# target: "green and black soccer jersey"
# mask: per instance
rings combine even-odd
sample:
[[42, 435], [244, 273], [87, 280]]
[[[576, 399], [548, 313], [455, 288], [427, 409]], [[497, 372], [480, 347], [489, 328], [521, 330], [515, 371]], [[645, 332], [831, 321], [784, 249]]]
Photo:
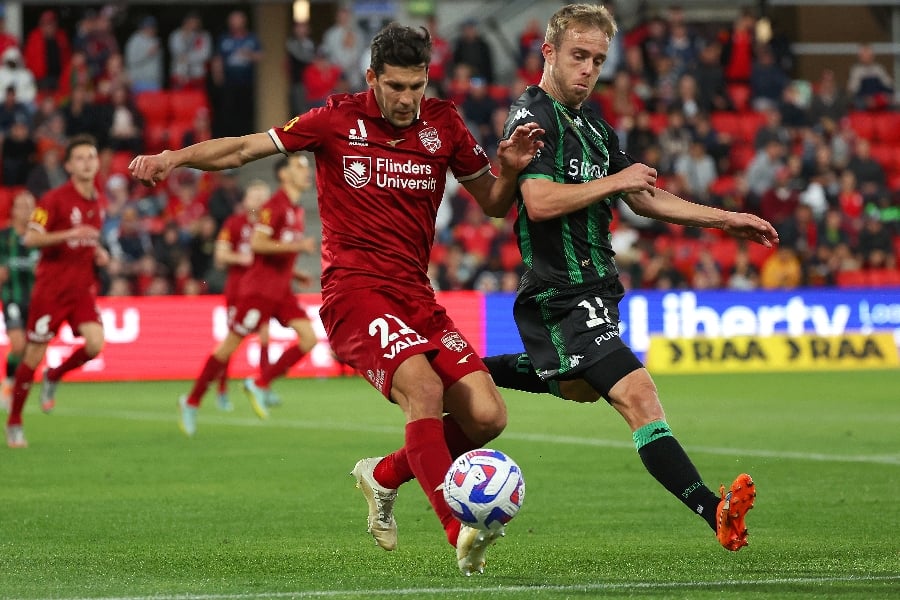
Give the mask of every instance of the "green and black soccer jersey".
[[[601, 178], [626, 168], [632, 162], [620, 149], [617, 136], [612, 127], [588, 108], [575, 110], [562, 105], [537, 86], [530, 86], [512, 106], [505, 127], [506, 138], [517, 125], [535, 121], [545, 130], [543, 147], [528, 166], [520, 173], [519, 179], [542, 178], [558, 183], [577, 184]], [[516, 231], [523, 262], [544, 285], [559, 288], [596, 284], [617, 274], [610, 241], [611, 206], [615, 196], [596, 202], [585, 208], [558, 218], [538, 222], [527, 219], [527, 211], [520, 195], [518, 201], [518, 217]]]
[[25, 247], [22, 242], [22, 238], [13, 227], [0, 230], [0, 266], [6, 267], [9, 275], [0, 288], [0, 292], [7, 320], [7, 327], [11, 326], [10, 320], [16, 320], [16, 313], [26, 313], [35, 279], [35, 267], [40, 255], [39, 249]]

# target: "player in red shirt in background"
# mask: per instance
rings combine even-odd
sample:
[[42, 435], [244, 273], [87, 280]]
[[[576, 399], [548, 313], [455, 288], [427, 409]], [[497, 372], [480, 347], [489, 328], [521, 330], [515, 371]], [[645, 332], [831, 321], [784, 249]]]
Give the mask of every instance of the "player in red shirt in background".
[[37, 368], [44, 356], [48, 345], [65, 320], [86, 343], [77, 349], [57, 367], [44, 369], [41, 393], [41, 409], [49, 413], [55, 405], [55, 389], [62, 376], [97, 356], [103, 347], [104, 335], [99, 311], [96, 304], [97, 284], [94, 267], [109, 264], [109, 254], [98, 243], [102, 221], [100, 193], [94, 185], [100, 164], [96, 142], [91, 136], [79, 135], [71, 138], [66, 148], [64, 165], [70, 176], [69, 181], [44, 195], [33, 213], [23, 241], [26, 246], [41, 249], [30, 305], [26, 333], [27, 340], [22, 359], [15, 373], [11, 407], [6, 426], [7, 445], [12, 448], [28, 447], [22, 425], [22, 412]]
[[[262, 181], [252, 181], [246, 188], [239, 209], [225, 220], [218, 234], [214, 254], [214, 259], [217, 266], [226, 269], [226, 279], [223, 293], [230, 320], [237, 309], [237, 304], [240, 280], [252, 264], [254, 258], [250, 245], [253, 228], [258, 219], [258, 211], [271, 195], [269, 185]], [[233, 406], [227, 394], [227, 387], [229, 360], [222, 371], [218, 382], [217, 405], [219, 409], [232, 412]], [[258, 332], [260, 343], [259, 367], [262, 372], [268, 367], [268, 323], [261, 323]]]
[[518, 171], [528, 164], [542, 144], [537, 138], [542, 131], [534, 123], [520, 126], [499, 147], [500, 177], [492, 175], [489, 158], [467, 129], [453, 103], [425, 97], [430, 56], [430, 36], [426, 30], [391, 24], [382, 29], [372, 41], [367, 93], [332, 95], [326, 106], [312, 110], [266, 132], [215, 140], [151, 156], [137, 156], [130, 165], [132, 175], [146, 184], [157, 184], [179, 165], [208, 170], [231, 168], [273, 154], [311, 150], [316, 156], [318, 197], [322, 228], [322, 305], [320, 314], [333, 350], [345, 362], [365, 376], [372, 386], [402, 409], [406, 417], [405, 446], [386, 457], [360, 460], [352, 471], [369, 504], [369, 530], [383, 549], [393, 550], [397, 543], [397, 528], [392, 509], [398, 485], [417, 478], [439, 519], [448, 541], [456, 547], [458, 568], [466, 575], [483, 570], [485, 549], [502, 534], [465, 527], [453, 517], [440, 488], [453, 458], [498, 436], [506, 425], [506, 407], [481, 359], [437, 301], [426, 271], [435, 233], [435, 219], [449, 169], [489, 215], [504, 216], [511, 205]]
[[246, 336], [257, 331], [273, 317], [284, 326], [294, 329], [298, 337], [298, 343], [286, 349], [276, 362], [264, 369], [257, 378], [247, 378], [243, 383], [253, 410], [260, 419], [268, 418], [268, 406], [273, 404], [270, 382], [282, 375], [314, 347], [317, 340], [305, 309], [297, 301], [292, 288], [293, 279], [297, 279], [303, 284], [309, 284], [309, 276], [293, 268], [298, 252], [311, 253], [315, 248], [314, 239], [303, 236], [303, 220], [298, 205], [303, 192], [311, 188], [309, 160], [300, 154], [277, 161], [274, 170], [281, 186], [261, 208], [250, 239], [250, 249], [254, 255], [253, 262], [241, 278], [233, 311], [229, 310], [229, 333], [209, 357], [189, 394], [179, 399], [180, 417], [179, 424], [185, 435], [194, 436], [197, 428], [197, 410], [209, 385], [220, 377], [230, 358]]

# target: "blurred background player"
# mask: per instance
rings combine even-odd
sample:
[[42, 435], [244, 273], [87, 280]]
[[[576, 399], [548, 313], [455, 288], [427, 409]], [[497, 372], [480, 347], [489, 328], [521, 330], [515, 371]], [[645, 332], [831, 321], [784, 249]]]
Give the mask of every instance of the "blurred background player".
[[268, 418], [268, 407], [272, 402], [270, 384], [272, 380], [282, 375], [316, 345], [317, 339], [305, 310], [298, 302], [292, 288], [294, 278], [309, 284], [309, 276], [295, 269], [296, 256], [301, 252], [310, 253], [315, 249], [314, 239], [303, 236], [303, 222], [298, 207], [303, 192], [311, 188], [311, 173], [309, 161], [304, 155], [296, 154], [281, 159], [275, 165], [275, 171], [280, 187], [261, 208], [250, 239], [250, 247], [255, 259], [241, 278], [234, 312], [230, 320], [228, 335], [208, 358], [189, 395], [180, 398], [180, 427], [187, 436], [194, 436], [197, 428], [197, 410], [210, 383], [218, 378], [231, 356], [246, 336], [259, 330], [260, 326], [273, 318], [283, 325], [295, 330], [299, 341], [285, 350], [276, 362], [263, 371], [256, 378], [248, 377], [243, 383], [255, 415], [262, 419]]
[[102, 223], [100, 193], [94, 185], [100, 165], [96, 141], [89, 135], [78, 135], [71, 138], [66, 148], [64, 164], [70, 178], [68, 182], [44, 195], [33, 213], [24, 237], [25, 247], [41, 249], [29, 310], [26, 333], [27, 339], [22, 359], [15, 373], [11, 406], [6, 428], [8, 447], [23, 448], [28, 446], [22, 426], [22, 412], [38, 366], [44, 357], [47, 347], [64, 321], [86, 341], [57, 367], [44, 369], [41, 393], [41, 407], [44, 412], [50, 412], [55, 404], [55, 390], [62, 376], [97, 356], [103, 348], [104, 334], [96, 299], [98, 285], [94, 266], [106, 266], [110, 256], [98, 242]]
[[6, 377], [3, 382], [0, 397], [4, 410], [9, 411], [15, 372], [21, 359], [26, 343], [25, 330], [31, 293], [35, 278], [35, 268], [41, 252], [37, 248], [26, 248], [23, 241], [35, 203], [35, 197], [25, 189], [15, 195], [12, 202], [10, 226], [0, 232], [0, 297], [2, 297], [4, 319], [10, 346], [6, 361]]
[[[253, 262], [254, 257], [250, 245], [254, 225], [257, 221], [259, 209], [271, 195], [270, 186], [261, 180], [254, 180], [246, 188], [241, 203], [233, 214], [225, 220], [218, 234], [214, 254], [214, 259], [217, 267], [226, 269], [226, 278], [223, 292], [230, 321], [236, 309], [240, 280]], [[217, 405], [221, 410], [228, 411], [234, 410], [227, 393], [227, 384], [230, 358], [224, 368], [218, 382]], [[261, 323], [258, 332], [260, 348], [259, 361], [259, 370], [265, 370], [268, 366], [268, 323]]]

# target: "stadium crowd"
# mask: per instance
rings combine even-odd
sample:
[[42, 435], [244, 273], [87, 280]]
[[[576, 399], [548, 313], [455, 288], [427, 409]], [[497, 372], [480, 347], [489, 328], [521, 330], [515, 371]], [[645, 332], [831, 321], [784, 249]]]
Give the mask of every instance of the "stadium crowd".
[[[621, 204], [612, 239], [625, 285], [632, 288], [788, 288], [804, 286], [900, 284], [900, 113], [894, 101], [893, 81], [864, 44], [845, 82], [827, 68], [813, 81], [795, 80], [790, 44], [749, 11], [740, 13], [732, 24], [710, 29], [688, 22], [682, 9], [672, 6], [616, 36], [591, 104], [616, 129], [629, 156], [658, 168], [660, 186], [696, 202], [757, 213], [777, 227], [782, 245], [776, 250], [642, 219]], [[67, 179], [60, 162], [67, 138], [80, 133], [94, 134], [101, 147], [102, 169], [97, 183], [107, 196], [102, 238], [113, 259], [103, 274], [105, 296], [221, 293], [225, 275], [212, 258], [218, 229], [240, 205], [244, 190], [235, 172], [205, 173], [183, 169], [158, 188], [143, 188], [128, 176], [127, 165], [135, 154], [253, 131], [255, 65], [265, 54], [242, 12], [229, 13], [221, 35], [215, 39], [197, 13], [185, 11], [183, 23], [162, 40], [154, 17], [130, 15], [117, 4], [86, 12], [73, 30], [65, 30], [53, 9], [42, 12], [37, 25], [18, 40], [0, 19], [0, 87], [5, 95], [0, 107], [1, 219], [7, 222], [13, 197], [25, 189], [37, 198]], [[510, 101], [540, 79], [542, 30], [535, 20], [518, 35], [518, 64], [511, 80], [499, 79], [490, 47], [476, 20], [463, 21], [454, 37], [443, 38], [434, 17], [426, 21], [434, 39], [429, 93], [454, 100], [474, 134], [488, 151], [495, 154]], [[451, 177], [440, 214], [430, 274], [437, 290], [515, 291], [521, 272], [511, 218], [490, 219]], [[307, 23], [294, 23], [285, 48], [292, 113], [322, 105], [330, 93], [363, 90], [368, 39], [349, 9], [339, 9], [333, 26], [315, 43]]]

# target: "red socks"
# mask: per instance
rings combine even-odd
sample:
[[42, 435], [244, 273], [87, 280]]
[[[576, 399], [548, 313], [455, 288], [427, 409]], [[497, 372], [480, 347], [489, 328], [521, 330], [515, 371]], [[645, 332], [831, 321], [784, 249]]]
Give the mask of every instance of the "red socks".
[[225, 368], [227, 363], [220, 362], [214, 355], [210, 355], [201, 372], [193, 386], [187, 400], [187, 404], [194, 407], [199, 407], [203, 397], [211, 382], [217, 379]]
[[27, 399], [30, 388], [33, 382], [35, 371], [24, 363], [20, 363], [16, 370], [15, 375], [10, 412], [7, 421], [7, 425], [22, 425], [22, 410]]
[[61, 364], [57, 367], [49, 370], [47, 374], [48, 378], [53, 381], [58, 381], [62, 378], [64, 374], [81, 366], [90, 360], [85, 350], [84, 346], [77, 349]]
[[434, 418], [427, 418], [410, 422], [406, 424], [405, 446], [410, 468], [428, 498], [444, 529], [450, 544], [455, 546], [461, 525], [453, 516], [443, 496], [443, 483], [444, 477], [452, 462], [444, 437], [442, 420]]
[[262, 370], [260, 376], [253, 382], [259, 387], [265, 389], [269, 387], [271, 381], [285, 374], [289, 368], [298, 362], [305, 354], [297, 345], [293, 345], [284, 351], [276, 363]]

